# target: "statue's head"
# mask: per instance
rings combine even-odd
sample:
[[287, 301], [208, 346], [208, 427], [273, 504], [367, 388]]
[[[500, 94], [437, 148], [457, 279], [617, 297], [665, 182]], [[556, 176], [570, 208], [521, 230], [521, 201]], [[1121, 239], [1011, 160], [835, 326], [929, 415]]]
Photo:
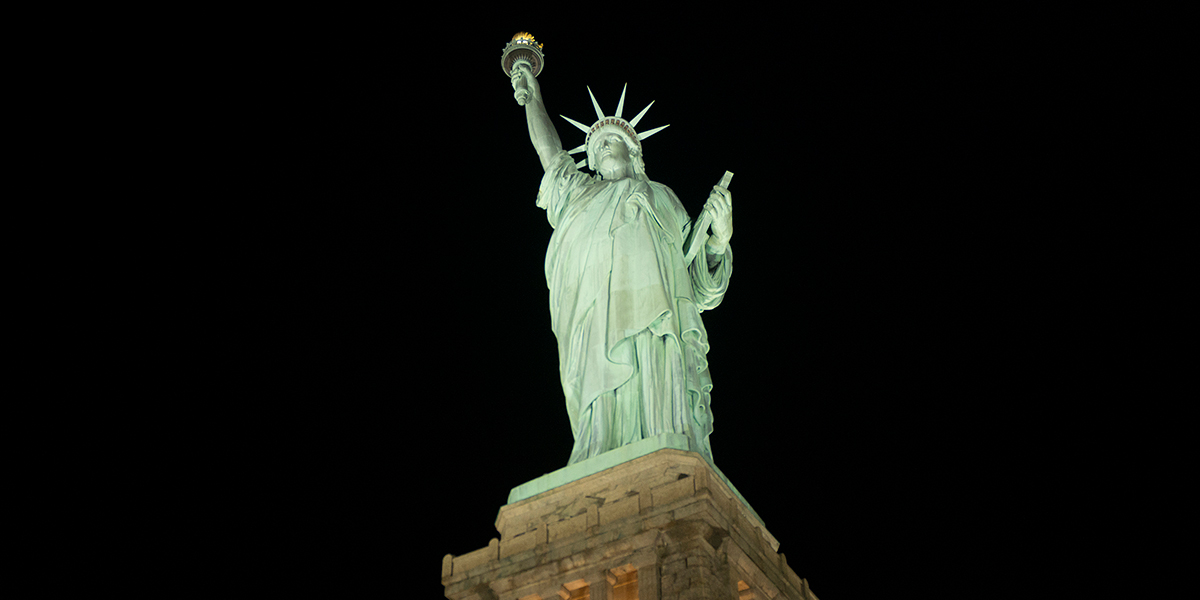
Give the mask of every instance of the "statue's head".
[[[629, 122], [621, 117], [625, 96], [624, 88], [614, 116], [604, 116], [589, 87], [589, 91], [598, 120], [590, 127], [563, 116], [587, 135], [584, 144], [569, 151], [571, 154], [586, 151], [587, 155], [586, 164], [604, 178], [606, 170], [615, 174], [621, 171], [606, 164], [621, 160], [623, 156], [627, 159], [630, 172], [626, 174], [637, 177], [643, 177], [645, 173], [641, 141], [668, 126], [663, 126], [641, 133], [636, 132], [634, 128], [649, 109], [653, 101]], [[618, 150], [614, 151], [613, 147], [614, 141], [620, 141], [624, 147], [624, 155]]]
[[635, 136], [631, 136], [619, 126], [607, 126], [590, 135], [587, 143], [588, 165], [605, 179], [617, 178], [623, 173], [627, 176], [640, 176], [645, 172], [640, 141]]

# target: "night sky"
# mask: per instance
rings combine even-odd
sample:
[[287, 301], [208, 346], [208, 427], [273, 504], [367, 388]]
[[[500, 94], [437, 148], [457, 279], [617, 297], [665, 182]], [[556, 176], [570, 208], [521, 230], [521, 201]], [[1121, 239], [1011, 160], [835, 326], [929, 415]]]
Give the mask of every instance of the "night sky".
[[1014, 188], [1012, 175], [1043, 167], [1009, 150], [1023, 142], [1015, 92], [1004, 85], [1004, 68], [973, 48], [969, 28], [950, 41], [921, 38], [872, 21], [836, 26], [817, 20], [732, 29], [720, 36], [698, 26], [645, 37], [585, 36], [560, 24], [507, 18], [405, 38], [406, 24], [365, 15], [332, 19], [311, 15], [230, 36], [211, 76], [221, 84], [207, 93], [229, 142], [213, 160], [223, 190], [214, 211], [228, 216], [240, 280], [222, 295], [231, 312], [213, 395], [198, 408], [195, 492], [199, 513], [194, 557], [203, 589], [287, 590], [296, 593], [342, 590], [337, 597], [441, 598], [441, 557], [486, 547], [510, 488], [566, 465], [572, 442], [558, 377], [542, 261], [552, 229], [534, 202], [542, 171], [498, 56], [515, 31], [531, 30], [545, 46], [544, 97], [567, 149], [584, 140], [558, 113], [589, 124], [595, 118], [585, 85], [609, 113], [628, 82], [625, 117], [656, 101], [638, 128], [672, 125], [644, 143], [648, 175], [672, 188], [693, 216], [726, 169], [734, 172], [734, 274], [723, 305], [703, 315], [712, 347], [714, 458], [775, 535], [794, 570], [823, 598], [866, 597], [897, 586], [948, 594], [994, 559], [995, 543], [1010, 531], [1014, 473], [1006, 460], [1030, 442], [1007, 434], [1047, 391], [1039, 380], [1057, 364], [1028, 323], [1050, 299], [1027, 226], [1033, 200]]

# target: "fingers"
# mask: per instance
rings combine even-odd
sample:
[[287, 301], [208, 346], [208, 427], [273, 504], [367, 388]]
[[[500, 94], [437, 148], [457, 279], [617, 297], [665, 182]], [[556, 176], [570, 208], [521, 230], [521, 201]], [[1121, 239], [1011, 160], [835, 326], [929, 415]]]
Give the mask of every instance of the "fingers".
[[728, 189], [720, 186], [714, 186], [713, 192], [709, 197], [718, 199], [731, 207], [732, 203], [732, 196]]
[[714, 186], [712, 194], [710, 194], [706, 208], [710, 207], [713, 211], [714, 216], [722, 216], [732, 211], [732, 197], [730, 192], [726, 188], [719, 186]]
[[523, 106], [527, 104], [531, 94], [529, 84], [532, 77], [527, 77], [528, 71], [524, 67], [519, 67], [512, 70], [511, 77], [511, 83], [514, 90], [514, 98], [518, 105]]
[[534, 77], [529, 69], [523, 66], [520, 66], [511, 70], [511, 84], [514, 90], [514, 97], [519, 105], [523, 106], [527, 104], [535, 97], [540, 97], [540, 93], [538, 90], [536, 77]]
[[519, 67], [512, 70], [510, 79], [512, 87], [515, 89], [529, 87], [530, 80], [534, 79], [525, 68]]
[[722, 243], [727, 243], [732, 234], [732, 196], [728, 189], [719, 185], [714, 187], [704, 208], [712, 216], [712, 233]]

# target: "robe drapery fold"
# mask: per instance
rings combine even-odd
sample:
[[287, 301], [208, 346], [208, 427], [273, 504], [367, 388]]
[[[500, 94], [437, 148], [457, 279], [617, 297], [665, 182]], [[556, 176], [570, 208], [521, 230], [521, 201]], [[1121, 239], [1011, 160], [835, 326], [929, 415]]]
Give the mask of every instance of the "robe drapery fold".
[[700, 312], [716, 307], [724, 297], [733, 265], [730, 249], [711, 267], [705, 252], [699, 252], [690, 267], [683, 265], [684, 246], [692, 223], [675, 194], [664, 185], [636, 178], [605, 181], [578, 171], [569, 155], [561, 151], [543, 177], [537, 201], [554, 229], [546, 255], [545, 272], [550, 295], [552, 328], [558, 340], [561, 379], [575, 441], [570, 464], [635, 441], [663, 433], [687, 434], [692, 449], [712, 460], [708, 437], [712, 433], [711, 383], [706, 356], [709, 347]]

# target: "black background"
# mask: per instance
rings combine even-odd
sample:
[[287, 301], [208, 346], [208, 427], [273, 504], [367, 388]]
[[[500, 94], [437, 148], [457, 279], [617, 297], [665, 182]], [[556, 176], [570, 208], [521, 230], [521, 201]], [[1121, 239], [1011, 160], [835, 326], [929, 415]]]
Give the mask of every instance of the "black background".
[[389, 14], [293, 14], [257, 17], [215, 33], [196, 93], [206, 184], [214, 189], [202, 210], [218, 223], [209, 242], [237, 275], [211, 294], [222, 323], [202, 338], [215, 338], [189, 418], [188, 467], [182, 494], [189, 507], [186, 561], [200, 596], [245, 589], [369, 597], [440, 597], [441, 557], [486, 547], [509, 489], [565, 465], [573, 442], [561, 395], [542, 266], [551, 228], [534, 202], [542, 171], [498, 57], [515, 31], [530, 30], [545, 44], [546, 66], [539, 81], [565, 147], [581, 144], [583, 135], [556, 115], [590, 123], [594, 115], [585, 85], [610, 112], [627, 82], [626, 118], [656, 100], [639, 129], [672, 125], [644, 143], [648, 175], [672, 188], [693, 215], [726, 169], [733, 172], [735, 273], [723, 305], [703, 315], [712, 344], [714, 459], [765, 521], [794, 570], [822, 597], [868, 597], [899, 588], [983, 594], [990, 576], [1039, 568], [1008, 552], [1043, 484], [1023, 466], [1049, 433], [1048, 407], [1073, 377], [1055, 335], [1038, 326], [1046, 313], [1069, 313], [1062, 274], [1075, 261], [1071, 248], [1049, 241], [1038, 219], [1055, 150], [1030, 119], [1048, 108], [1014, 41], [984, 16], [946, 15], [771, 15], [688, 26], [689, 17], [590, 25], [508, 15], [475, 26], [438, 12], [441, 20], [415, 20]]

